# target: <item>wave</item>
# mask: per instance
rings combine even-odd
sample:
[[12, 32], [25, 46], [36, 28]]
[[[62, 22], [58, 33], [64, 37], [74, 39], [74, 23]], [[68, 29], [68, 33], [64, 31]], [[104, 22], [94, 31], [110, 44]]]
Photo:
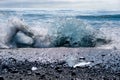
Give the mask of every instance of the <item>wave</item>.
[[[119, 19], [120, 17], [119, 13], [118, 15], [110, 15], [104, 16], [106, 15], [95, 16], [82, 16], [80, 19], [78, 15], [77, 19], [76, 17], [58, 17], [53, 19], [53, 21], [49, 22], [39, 22], [35, 21], [33, 25], [30, 25], [29, 22], [25, 22], [24, 20], [24, 23], [28, 24], [30, 29], [32, 30], [35, 35], [33, 44], [29, 44], [32, 40], [30, 37], [29, 38], [31, 41], [24, 42], [16, 41], [17, 47], [19, 47], [21, 45], [26, 47], [26, 43], [30, 45], [27, 45], [27, 47], [40, 47], [38, 48], [47, 47], [89, 47], [102, 48], [107, 49], [116, 48], [120, 49], [120, 46], [119, 41], [120, 43], [119, 34], [120, 36], [119, 31], [120, 33], [119, 23], [118, 25], [114, 24], [114, 22], [110, 21], [112, 22], [107, 21], [98, 23], [99, 23], [100, 27], [96, 29], [93, 25], [89, 24], [88, 22], [81, 19], [83, 17], [83, 18], [88, 17], [88, 19], [92, 18], [96, 18], [101, 19], [99, 18], [108, 19], [110, 18]], [[24, 16], [28, 16], [29, 21], [31, 21], [30, 16], [34, 14], [27, 14]], [[18, 38], [22, 38], [21, 35], [15, 35], [17, 36], [15, 40], [18, 40]], [[46, 16], [44, 15], [35, 15], [35, 14], [33, 15], [39, 18], [38, 16]], [[20, 40], [23, 41], [24, 41], [24, 38], [26, 39], [25, 37], [28, 37], [27, 35], [25, 36], [25, 34], [23, 39]], [[91, 22], [92, 22], [94, 23], [95, 22], [91, 20]], [[22, 17], [23, 18], [24, 18], [23, 14]], [[9, 28], [9, 23], [8, 26]], [[117, 21], [116, 23], [118, 23]], [[111, 26], [113, 27], [110, 27]]]
[[97, 20], [95, 19], [102, 20], [100, 19], [104, 20], [102, 19], [107, 20], [120, 20], [120, 14], [115, 14], [111, 15], [98, 15], [92, 16], [94, 15], [87, 15], [89, 16], [85, 15], [87, 16], [80, 15], [76, 16], [76, 18], [85, 19], [93, 19]]
[[91, 27], [91, 26], [84, 22], [80, 20], [73, 18], [63, 18], [65, 19], [61, 18], [63, 19], [58, 19], [54, 24], [54, 25], [56, 29], [53, 30], [56, 30], [57, 37], [54, 39], [56, 39], [55, 42], [55, 46], [61, 46], [76, 47], [95, 47], [101, 38], [101, 42], [103, 42], [103, 44], [105, 40], [103, 36], [98, 36], [102, 34], [103, 33], [101, 33], [97, 30]]
[[[50, 23], [42, 23], [36, 26], [34, 24], [34, 27], [31, 27], [31, 29], [34, 35], [34, 41], [35, 41], [33, 45], [33, 47], [41, 48], [42, 47], [96, 47], [102, 45], [107, 44], [111, 41], [108, 39], [107, 39], [105, 35], [99, 30], [97, 30], [93, 28], [85, 22], [82, 21], [75, 18], [57, 18], [54, 22]], [[23, 41], [25, 40], [21, 39]], [[21, 43], [22, 43], [22, 42], [18, 42]], [[26, 42], [23, 42], [23, 44], [24, 43]], [[17, 40], [16, 38], [15, 40]]]
[[101, 30], [100, 31], [106, 36], [106, 38], [111, 40], [112, 41], [108, 44], [99, 46], [98, 48], [109, 49], [120, 49], [120, 36], [119, 38], [120, 34], [120, 27], [103, 27], [99, 29]]

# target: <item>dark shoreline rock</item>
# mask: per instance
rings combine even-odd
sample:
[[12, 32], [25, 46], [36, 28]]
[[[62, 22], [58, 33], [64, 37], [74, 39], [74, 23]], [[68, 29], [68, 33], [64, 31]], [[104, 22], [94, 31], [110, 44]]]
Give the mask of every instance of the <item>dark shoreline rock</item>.
[[[120, 80], [120, 50], [107, 50], [103, 49], [87, 48], [44, 48], [36, 49], [38, 48], [32, 49], [34, 48], [22, 48], [18, 49], [0, 49], [0, 80], [41, 80]], [[75, 67], [77, 68], [70, 67], [66, 61], [67, 57], [68, 58], [72, 56], [74, 56], [74, 57], [79, 59], [83, 59], [87, 61], [91, 61], [93, 64], [92, 66], [80, 67]], [[33, 68], [35, 69], [32, 69]]]
[[[120, 78], [119, 73], [112, 71], [114, 70], [109, 69], [105, 69], [105, 68], [102, 64], [96, 65], [92, 67], [81, 67], [83, 68], [78, 67], [76, 68], [70, 67], [64, 62], [58, 62], [45, 64], [41, 63], [34, 61], [36, 62], [30, 62], [26, 60], [24, 61], [18, 61], [13, 58], [8, 58], [10, 59], [3, 60], [2, 64], [1, 62], [0, 70], [1, 68], [0, 73], [0, 80], [119, 80]], [[33, 67], [37, 67], [37, 69], [35, 70], [30, 69]]]

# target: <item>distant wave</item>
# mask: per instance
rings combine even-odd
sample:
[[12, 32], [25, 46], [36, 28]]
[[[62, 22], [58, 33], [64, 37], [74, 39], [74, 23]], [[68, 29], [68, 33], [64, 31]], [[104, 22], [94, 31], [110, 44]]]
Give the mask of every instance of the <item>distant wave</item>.
[[101, 20], [106, 19], [104, 20], [108, 19], [106, 20], [112, 20], [110, 19], [115, 20], [120, 20], [120, 14], [114, 14], [116, 15], [112, 14], [114, 15], [98, 15], [92, 16], [94, 15], [90, 15], [86, 16], [88, 15], [85, 16], [81, 15], [83, 16], [79, 15], [75, 17], [77, 18], [86, 19], [96, 19], [100, 20], [103, 19]]

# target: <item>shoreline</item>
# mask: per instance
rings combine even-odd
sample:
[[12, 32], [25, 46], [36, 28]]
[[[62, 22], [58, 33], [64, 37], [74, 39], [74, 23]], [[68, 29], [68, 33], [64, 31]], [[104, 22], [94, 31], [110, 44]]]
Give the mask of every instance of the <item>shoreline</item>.
[[[61, 47], [57, 48], [24, 48], [8, 49], [0, 49], [0, 59], [16, 58], [14, 59], [21, 61], [27, 60], [31, 62], [37, 61], [41, 63], [45, 63], [47, 62], [51, 63], [59, 61], [66, 61], [66, 59], [67, 59], [72, 56], [73, 56], [73, 57], [78, 59], [82, 57], [85, 58], [86, 61], [92, 61], [95, 63], [93, 64], [103, 63], [107, 63], [108, 61], [115, 64], [118, 62], [119, 62], [120, 58], [120, 50], [107, 49], [103, 49], [89, 48], [72, 48]], [[108, 65], [110, 64], [105, 64]]]
[[[0, 65], [1, 63], [0, 70], [1, 68], [0, 75], [0, 79], [5, 80], [51, 80], [93, 80], [99, 80], [103, 79], [104, 80], [106, 79], [113, 80], [113, 79], [118, 80], [120, 79], [120, 56], [120, 50], [112, 50], [104, 49], [86, 48], [66, 48], [62, 47], [60, 48], [29, 48], [11, 49], [0, 49]], [[74, 68], [69, 66], [66, 64], [66, 60], [72, 56], [74, 56], [74, 58], [83, 58], [87, 61], [89, 61], [93, 62], [91, 66], [82, 67], [78, 67]]]

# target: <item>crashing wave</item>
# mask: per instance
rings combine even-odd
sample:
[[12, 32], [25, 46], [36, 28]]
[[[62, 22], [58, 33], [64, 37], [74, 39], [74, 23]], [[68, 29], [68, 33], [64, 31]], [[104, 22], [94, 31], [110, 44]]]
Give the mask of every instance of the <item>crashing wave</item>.
[[[106, 44], [110, 42], [110, 40], [106, 38], [102, 31], [98, 30], [95, 29], [90, 26], [86, 23], [80, 20], [73, 18], [59, 18], [54, 21], [55, 22], [47, 23], [41, 23], [41, 25], [32, 27], [28, 25], [24, 22], [21, 20], [17, 18], [13, 18], [15, 19], [10, 19], [7, 27], [9, 27], [10, 24], [12, 24], [13, 28], [15, 28], [16, 30], [14, 31], [16, 31], [14, 36], [16, 36], [12, 40], [15, 46], [16, 43], [16, 47], [35, 47], [39, 48], [46, 47], [95, 47], [97, 46]], [[25, 34], [19, 33], [17, 32], [20, 31], [24, 33]], [[18, 29], [16, 29], [17, 27]], [[9, 29], [8, 31], [10, 31]]]
[[120, 49], [120, 36], [119, 38], [120, 34], [119, 31], [120, 33], [120, 28], [118, 27], [102, 27], [101, 29], [100, 27], [100, 31], [106, 36], [106, 39], [110, 39], [112, 41], [108, 44], [99, 46], [98, 48], [109, 49]]
[[51, 34], [54, 35], [56, 35], [54, 39], [55, 39], [54, 41], [54, 45], [58, 47], [64, 46], [67, 47], [94, 47], [100, 45], [109, 43], [109, 39], [108, 41], [105, 36], [100, 31], [93, 28], [91, 26], [84, 22], [80, 20], [73, 18], [63, 18], [65, 19], [61, 18], [63, 19], [59, 19], [53, 23], [53, 31], [51, 32], [55, 32]]

